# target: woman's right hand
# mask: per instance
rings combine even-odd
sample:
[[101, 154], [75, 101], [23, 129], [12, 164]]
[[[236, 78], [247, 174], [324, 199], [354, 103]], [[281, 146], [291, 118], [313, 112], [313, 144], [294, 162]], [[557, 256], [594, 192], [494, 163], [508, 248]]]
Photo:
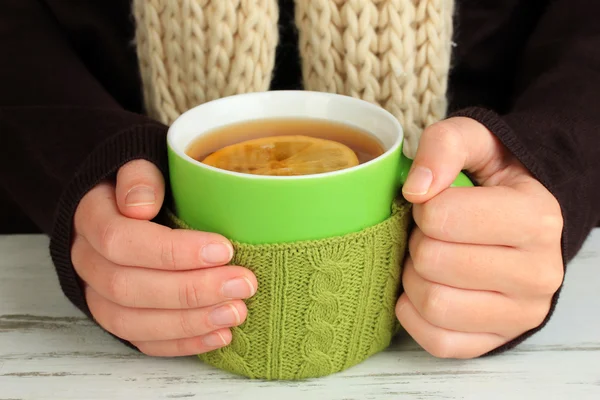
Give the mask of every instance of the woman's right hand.
[[233, 254], [233, 247], [227, 239], [217, 234], [170, 228], [151, 222], [161, 208], [164, 198], [164, 180], [159, 170], [152, 164], [144, 160], [134, 160], [123, 166], [118, 172], [116, 184], [104, 182], [93, 188], [81, 201], [76, 211], [74, 221], [75, 232], [71, 255], [75, 269], [85, 284], [86, 300], [94, 318], [102, 327], [116, 336], [130, 342], [145, 354], [155, 356], [184, 356], [204, 353], [228, 345], [232, 338], [230, 328], [241, 324], [246, 318], [247, 310], [243, 299], [253, 296], [257, 288], [257, 281], [252, 271], [238, 266], [228, 266]]

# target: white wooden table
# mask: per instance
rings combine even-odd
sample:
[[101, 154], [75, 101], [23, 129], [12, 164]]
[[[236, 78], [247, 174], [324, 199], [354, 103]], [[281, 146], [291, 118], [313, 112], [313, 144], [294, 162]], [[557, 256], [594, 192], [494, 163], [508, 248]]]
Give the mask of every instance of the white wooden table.
[[596, 229], [576, 259], [570, 264], [562, 297], [554, 317], [545, 329], [514, 350], [494, 357], [464, 361], [434, 359], [408, 338], [401, 338], [390, 349], [343, 373], [325, 378], [298, 383], [252, 381], [225, 373], [202, 364], [194, 357], [174, 359], [153, 359], [130, 350], [103, 332], [79, 313], [62, 295], [47, 250], [47, 239], [42, 236], [0, 236], [0, 400], [87, 399], [133, 400], [140, 399], [258, 399], [269, 398], [290, 400], [325, 399], [331, 400], [407, 399], [600, 399], [600, 229]]

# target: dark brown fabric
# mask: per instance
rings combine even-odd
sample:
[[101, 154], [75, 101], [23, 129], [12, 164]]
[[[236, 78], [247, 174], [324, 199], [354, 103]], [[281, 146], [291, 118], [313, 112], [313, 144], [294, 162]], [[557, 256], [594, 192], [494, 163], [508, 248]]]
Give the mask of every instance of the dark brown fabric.
[[[132, 44], [134, 29], [128, 0], [3, 0], [0, 5], [0, 140], [2, 144], [0, 162], [0, 233], [43, 232], [51, 237], [50, 250], [63, 291], [76, 306], [89, 315], [69, 254], [73, 214], [81, 197], [101, 179], [112, 176], [122, 164], [136, 158], [148, 159], [166, 171], [165, 126], [144, 116], [135, 49]], [[451, 112], [476, 119], [488, 127], [559, 200], [565, 221], [562, 243], [565, 266], [578, 251], [591, 230], [600, 220], [600, 24], [600, 2], [581, 0], [457, 0], [455, 47], [449, 93]], [[281, 0], [281, 38], [272, 90], [301, 88], [295, 29], [293, 25], [293, 0]], [[545, 323], [496, 351], [502, 351], [519, 343], [543, 327]]]

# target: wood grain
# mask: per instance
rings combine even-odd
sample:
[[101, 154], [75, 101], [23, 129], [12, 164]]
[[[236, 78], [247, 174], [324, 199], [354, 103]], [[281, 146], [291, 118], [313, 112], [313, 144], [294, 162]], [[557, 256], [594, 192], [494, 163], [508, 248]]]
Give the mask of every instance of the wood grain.
[[354, 399], [507, 399], [600, 399], [600, 249], [600, 230], [595, 230], [567, 271], [565, 287], [556, 312], [546, 328], [516, 349], [496, 356], [472, 360], [442, 360], [431, 357], [406, 336], [401, 336], [388, 350], [345, 372], [325, 378], [301, 382], [276, 382], [254, 381], [228, 374], [204, 365], [194, 357], [171, 359], [149, 358], [127, 348], [99, 329], [66, 300], [61, 293], [47, 250], [48, 240], [42, 236], [0, 236], [0, 388], [0, 400], [143, 399], [258, 399], [264, 398], [349, 400]]

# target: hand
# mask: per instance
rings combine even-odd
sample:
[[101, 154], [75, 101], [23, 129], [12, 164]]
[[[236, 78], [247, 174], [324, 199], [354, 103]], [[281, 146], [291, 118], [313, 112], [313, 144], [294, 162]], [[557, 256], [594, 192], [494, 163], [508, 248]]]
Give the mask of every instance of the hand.
[[[445, 358], [473, 358], [484, 354], [539, 326], [548, 315], [552, 297], [563, 282], [563, 264], [561, 252], [562, 214], [557, 200], [483, 125], [469, 118], [451, 118], [431, 126], [423, 133], [417, 154], [403, 192], [406, 199], [414, 204], [413, 214], [416, 224], [409, 241], [409, 252], [402, 276], [404, 291], [397, 304], [396, 314], [403, 327], [425, 350], [435, 356]], [[481, 186], [468, 188], [448, 188], [461, 169], [466, 169]]]
[[93, 316], [102, 327], [117, 336], [130, 342], [146, 355], [161, 356], [182, 356], [199, 354], [225, 346], [231, 342], [230, 327], [241, 324], [246, 318], [247, 310], [242, 299], [253, 296], [257, 288], [256, 278], [250, 271], [238, 266], [223, 266], [231, 260], [233, 249], [229, 241], [220, 235], [187, 230], [174, 230], [150, 221], [158, 214], [164, 200], [164, 180], [158, 169], [152, 164], [142, 159], [128, 163], [119, 170], [115, 186], [107, 182], [97, 185], [80, 202], [74, 218], [75, 232], [71, 255], [76, 271], [85, 283], [86, 300]]

